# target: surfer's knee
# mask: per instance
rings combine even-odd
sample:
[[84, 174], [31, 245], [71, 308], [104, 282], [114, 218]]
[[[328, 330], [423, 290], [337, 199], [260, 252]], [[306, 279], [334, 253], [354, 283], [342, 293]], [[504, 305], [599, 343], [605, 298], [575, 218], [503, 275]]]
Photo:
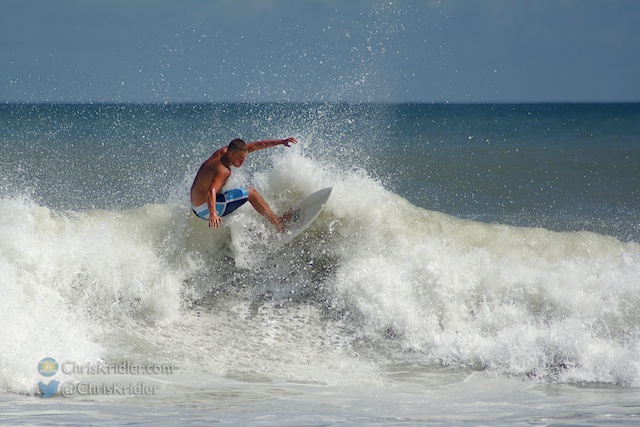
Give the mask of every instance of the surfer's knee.
[[248, 199], [251, 203], [257, 209], [262, 213], [262, 211], [269, 209], [269, 208], [266, 202], [257, 190], [252, 187], [247, 188], [248, 194]]

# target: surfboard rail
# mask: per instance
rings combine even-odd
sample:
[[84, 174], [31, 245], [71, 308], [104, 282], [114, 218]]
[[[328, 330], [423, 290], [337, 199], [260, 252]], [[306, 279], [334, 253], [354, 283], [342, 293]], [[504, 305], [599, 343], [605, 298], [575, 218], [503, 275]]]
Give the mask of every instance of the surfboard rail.
[[323, 209], [332, 191], [332, 187], [327, 187], [313, 193], [300, 201], [293, 209], [292, 217], [286, 227], [285, 231], [279, 234], [277, 244], [282, 245], [290, 242], [311, 225]]

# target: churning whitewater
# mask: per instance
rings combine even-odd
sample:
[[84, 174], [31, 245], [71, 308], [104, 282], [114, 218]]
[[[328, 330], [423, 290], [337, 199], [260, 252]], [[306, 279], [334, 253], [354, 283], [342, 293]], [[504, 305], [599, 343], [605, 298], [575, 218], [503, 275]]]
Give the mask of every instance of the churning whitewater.
[[[44, 405], [64, 424], [110, 425], [114, 416], [177, 425], [217, 422], [249, 426], [257, 420], [304, 425], [468, 423], [544, 424], [557, 419], [635, 425], [640, 377], [640, 176], [636, 159], [640, 157], [640, 107], [636, 105], [515, 105], [311, 104], [170, 104], [164, 105], [0, 104], [0, 280], [0, 413], [11, 423], [41, 423]], [[274, 247], [274, 228], [247, 203], [226, 218], [216, 231], [190, 212], [189, 189], [198, 167], [217, 148], [240, 136], [248, 141], [296, 136], [299, 145], [254, 153], [234, 172], [229, 186], [255, 186], [279, 215], [315, 190], [334, 188], [322, 214], [290, 244]], [[96, 366], [125, 367], [126, 374], [105, 372]]]
[[27, 197], [6, 197], [0, 205], [3, 303], [2, 342], [6, 344], [3, 357], [2, 388], [17, 393], [36, 393], [33, 364], [46, 355], [82, 363], [104, 359], [111, 362], [133, 359], [174, 364], [180, 371], [247, 378], [327, 383], [378, 384], [386, 381], [385, 370], [394, 364], [411, 363], [423, 366], [473, 369], [550, 381], [638, 385], [640, 378], [639, 318], [640, 302], [635, 289], [640, 278], [640, 245], [589, 232], [555, 232], [544, 229], [481, 223], [419, 208], [391, 192], [361, 170], [340, 172], [291, 150], [274, 162], [272, 169], [252, 177], [279, 210], [320, 187], [334, 186], [333, 193], [323, 213], [309, 231], [289, 246], [273, 252], [268, 245], [271, 227], [251, 209], [243, 209], [225, 221], [226, 226], [215, 233], [190, 213], [186, 203], [172, 202], [119, 210], [56, 211], [39, 205]]

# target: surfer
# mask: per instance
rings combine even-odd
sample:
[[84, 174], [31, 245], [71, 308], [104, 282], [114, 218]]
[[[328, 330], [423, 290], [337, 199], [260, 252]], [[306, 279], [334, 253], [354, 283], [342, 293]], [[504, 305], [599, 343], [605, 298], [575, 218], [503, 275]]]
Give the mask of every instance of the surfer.
[[193, 211], [198, 217], [209, 221], [209, 227], [218, 228], [222, 221], [222, 217], [232, 212], [247, 201], [279, 231], [284, 231], [286, 219], [286, 214], [282, 217], [278, 217], [259, 193], [253, 188], [235, 188], [222, 192], [223, 187], [231, 174], [231, 165], [238, 167], [242, 166], [248, 154], [261, 149], [282, 145], [289, 147], [291, 143], [297, 144], [296, 138], [290, 137], [282, 140], [265, 140], [246, 143], [241, 139], [234, 139], [230, 144], [215, 151], [212, 156], [203, 163], [197, 173], [191, 188], [190, 198]]

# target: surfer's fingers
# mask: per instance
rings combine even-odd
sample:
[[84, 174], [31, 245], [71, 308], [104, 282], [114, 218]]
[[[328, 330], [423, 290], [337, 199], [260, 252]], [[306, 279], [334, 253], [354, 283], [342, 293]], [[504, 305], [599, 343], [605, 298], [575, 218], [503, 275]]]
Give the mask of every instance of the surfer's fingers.
[[284, 145], [287, 147], [289, 147], [291, 142], [292, 143], [297, 144], [298, 142], [296, 138], [294, 137], [289, 137], [284, 140]]

